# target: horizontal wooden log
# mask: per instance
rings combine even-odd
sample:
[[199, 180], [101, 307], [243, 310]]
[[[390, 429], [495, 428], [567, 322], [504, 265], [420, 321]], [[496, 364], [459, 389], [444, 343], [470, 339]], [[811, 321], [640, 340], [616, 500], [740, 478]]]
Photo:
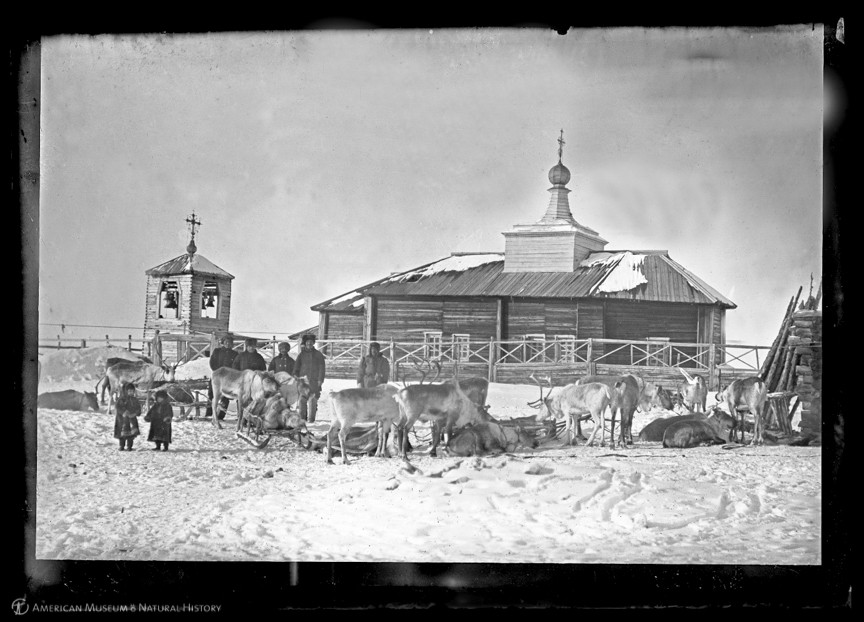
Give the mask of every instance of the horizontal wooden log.
[[798, 311], [795, 311], [792, 315], [793, 320], [800, 318], [814, 319], [822, 317], [822, 312], [812, 309], [802, 309]]

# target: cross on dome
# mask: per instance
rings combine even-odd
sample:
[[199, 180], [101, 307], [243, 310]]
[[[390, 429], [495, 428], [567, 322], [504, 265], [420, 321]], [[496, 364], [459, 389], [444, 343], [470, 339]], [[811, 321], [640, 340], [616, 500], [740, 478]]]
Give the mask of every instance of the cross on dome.
[[185, 221], [189, 226], [191, 235], [189, 244], [187, 246], [187, 252], [190, 256], [196, 252], [197, 248], [194, 241], [196, 232], [196, 228], [200, 226], [203, 223], [197, 219], [196, 215], [193, 210], [193, 213], [187, 217]]

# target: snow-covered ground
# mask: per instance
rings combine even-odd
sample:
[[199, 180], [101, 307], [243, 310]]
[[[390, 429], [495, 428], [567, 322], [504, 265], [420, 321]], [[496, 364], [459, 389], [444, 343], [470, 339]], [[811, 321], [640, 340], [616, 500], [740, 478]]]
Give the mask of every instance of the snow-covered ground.
[[[499, 562], [694, 564], [821, 564], [821, 448], [779, 445], [725, 450], [718, 446], [676, 450], [638, 441], [630, 448], [548, 446], [495, 457], [469, 458], [431, 458], [420, 449], [410, 460], [420, 470], [410, 474], [399, 458], [352, 457], [351, 465], [326, 465], [323, 454], [302, 450], [285, 437], [274, 437], [265, 450], [257, 450], [236, 437], [233, 411], [219, 431], [207, 420], [174, 420], [174, 441], [169, 452], [157, 452], [145, 441], [148, 425], [139, 417], [142, 432], [132, 452], [120, 452], [113, 436], [113, 415], [38, 409], [36, 559], [125, 560], [174, 560]], [[530, 413], [525, 403], [538, 397], [536, 386], [492, 384], [488, 399], [494, 415], [504, 418]], [[354, 385], [351, 381], [327, 380], [314, 431], [322, 435], [329, 425], [330, 407], [326, 392]], [[46, 381], [44, 372], [39, 392], [71, 388], [93, 390], [92, 378]], [[634, 435], [650, 421], [666, 412], [636, 413]]]

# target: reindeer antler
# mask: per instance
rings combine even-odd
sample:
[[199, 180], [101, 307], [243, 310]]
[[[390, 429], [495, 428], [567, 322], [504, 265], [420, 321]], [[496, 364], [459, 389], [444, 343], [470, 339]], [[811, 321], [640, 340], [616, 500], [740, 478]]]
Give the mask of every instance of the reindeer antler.
[[539, 379], [532, 373], [529, 377], [537, 384], [540, 390], [540, 396], [537, 400], [527, 403], [527, 405], [533, 408], [540, 408], [544, 401], [547, 396], [551, 393], [552, 387], [551, 376], [545, 376], [543, 379], [547, 380], [549, 384], [549, 393], [548, 391], [545, 397], [543, 394], [543, 387]]
[[431, 371], [433, 366], [436, 368], [436, 373], [430, 383], [435, 381], [440, 376], [441, 370], [441, 362], [437, 359], [430, 359], [426, 358], [422, 359], [418, 359], [415, 357], [412, 363], [416, 370], [421, 374], [421, 378], [419, 384], [424, 384], [426, 377]]
[[678, 371], [682, 373], [687, 381], [691, 384], [694, 384], [695, 382], [694, 378], [690, 375], [684, 370], [682, 368], [678, 367]]

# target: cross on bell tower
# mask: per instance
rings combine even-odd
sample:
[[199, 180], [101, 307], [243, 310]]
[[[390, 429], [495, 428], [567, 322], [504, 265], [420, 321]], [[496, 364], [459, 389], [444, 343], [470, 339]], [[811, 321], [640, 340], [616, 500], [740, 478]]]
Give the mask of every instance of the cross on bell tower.
[[187, 217], [185, 221], [189, 226], [191, 235], [189, 245], [187, 245], [187, 253], [192, 256], [197, 250], [194, 239], [195, 239], [196, 229], [203, 223], [197, 219], [196, 215], [193, 210], [193, 213]]
[[566, 144], [564, 140], [563, 139], [563, 129], [561, 129], [559, 139], [556, 140], [559, 144], [558, 152], [559, 158], [559, 163], [563, 162], [562, 161], [563, 153], [563, 148], [564, 144]]

